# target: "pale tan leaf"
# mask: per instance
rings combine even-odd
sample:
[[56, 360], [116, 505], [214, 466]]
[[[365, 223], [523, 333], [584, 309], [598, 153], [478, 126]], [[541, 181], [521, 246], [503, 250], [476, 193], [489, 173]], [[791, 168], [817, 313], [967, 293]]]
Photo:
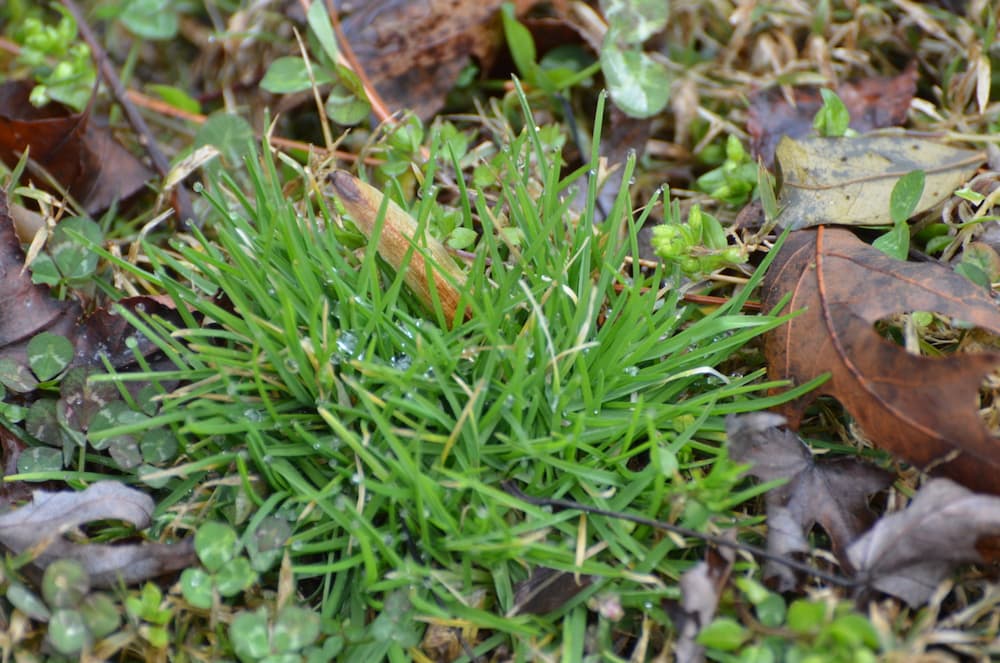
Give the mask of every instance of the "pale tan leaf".
[[860, 136], [840, 138], [815, 137], [797, 140], [786, 137], [779, 143], [776, 154], [783, 178], [779, 204], [783, 210], [778, 223], [798, 229], [824, 224], [855, 225], [892, 224], [889, 204], [891, 191], [900, 177], [914, 170], [922, 170], [927, 174], [924, 191], [914, 213], [924, 211], [944, 200], [969, 179], [986, 159], [985, 152], [963, 149], [911, 136], [898, 134], [868, 134]]

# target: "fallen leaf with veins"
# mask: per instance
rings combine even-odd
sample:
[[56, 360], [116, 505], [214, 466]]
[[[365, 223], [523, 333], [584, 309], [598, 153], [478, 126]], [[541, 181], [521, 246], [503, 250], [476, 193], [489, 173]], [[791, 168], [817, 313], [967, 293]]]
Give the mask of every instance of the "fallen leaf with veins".
[[80, 562], [89, 574], [93, 586], [105, 588], [116, 586], [120, 582], [131, 584], [190, 566], [195, 560], [193, 543], [189, 540], [174, 544], [151, 543], [114, 545], [74, 543], [64, 538], [64, 534], [89, 522], [103, 520], [121, 520], [141, 529], [149, 526], [154, 504], [148, 495], [117, 482], [104, 481], [93, 484], [83, 491], [46, 492], [41, 490], [33, 491], [33, 502], [0, 516], [0, 544], [15, 554], [31, 551], [34, 556], [32, 564], [41, 569], [57, 559], [71, 558]]
[[832, 377], [815, 390], [778, 408], [795, 429], [809, 404], [821, 394], [836, 397], [874, 444], [909, 462], [955, 480], [979, 492], [1000, 493], [1000, 443], [981, 422], [978, 409], [980, 384], [986, 375], [1000, 366], [1000, 354], [960, 354], [939, 358], [915, 356], [880, 336], [872, 326], [880, 319], [902, 312], [929, 311], [953, 317], [994, 333], [1000, 333], [1000, 308], [985, 290], [947, 268], [933, 263], [913, 263], [894, 260], [856, 238], [850, 230], [822, 227], [791, 232], [763, 281], [763, 309], [773, 308], [787, 293], [792, 295], [786, 310], [803, 312], [765, 337], [765, 354], [770, 378], [801, 384], [829, 372]]
[[969, 180], [986, 160], [986, 152], [964, 149], [908, 135], [867, 134], [848, 138], [813, 137], [795, 140], [785, 136], [779, 143], [776, 154], [783, 180], [778, 201], [781, 212], [778, 218], [779, 225], [799, 229], [824, 224], [851, 225], [893, 224], [889, 203], [893, 188], [902, 176], [917, 170], [924, 171], [926, 179], [922, 194], [911, 216], [925, 211], [947, 199], [952, 192]]
[[[765, 482], [787, 478], [788, 482], [765, 493], [768, 529], [767, 550], [782, 556], [810, 551], [806, 536], [814, 524], [819, 524], [830, 537], [834, 554], [843, 561], [846, 547], [869, 527], [874, 517], [868, 507], [868, 497], [891, 484], [891, 475], [872, 466], [849, 458], [816, 461], [808, 448], [795, 434], [778, 427], [785, 423], [785, 417], [769, 412], [759, 412], [742, 415], [729, 415], [726, 421], [729, 455], [735, 462], [752, 464], [747, 473]], [[768, 561], [764, 570], [765, 578], [776, 580], [778, 591], [788, 591], [796, 585], [794, 573], [785, 566]]]
[[867, 533], [848, 548], [847, 555], [859, 577], [867, 578], [871, 587], [905, 600], [912, 608], [926, 603], [939, 584], [960, 564], [995, 562], [997, 556], [984, 553], [988, 549], [995, 550], [995, 544], [1000, 534], [1000, 497], [977, 494], [947, 479], [933, 479], [920, 489], [906, 509], [884, 516]]

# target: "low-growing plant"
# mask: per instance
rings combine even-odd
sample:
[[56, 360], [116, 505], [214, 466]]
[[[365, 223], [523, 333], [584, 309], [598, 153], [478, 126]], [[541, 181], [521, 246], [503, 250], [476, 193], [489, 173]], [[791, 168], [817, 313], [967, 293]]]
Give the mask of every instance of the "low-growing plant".
[[[627, 189], [620, 193], [604, 224], [593, 225], [597, 184], [588, 167], [563, 175], [559, 156], [543, 145], [525, 107], [526, 127], [493, 162], [501, 198], [473, 195], [459, 183], [461, 226], [478, 230], [460, 304], [470, 312], [450, 326], [403, 287], [407, 264], [389, 270], [372, 247], [360, 255], [341, 243], [335, 199], [289, 202], [268, 151], [247, 156], [254, 197], [247, 197], [224, 175], [205, 193], [217, 213], [211, 221], [215, 240], [144, 248], [153, 269], [115, 261], [174, 298], [185, 325], [121, 311], [175, 363], [174, 370], [115, 375], [101, 380], [181, 381], [186, 386], [162, 397], [162, 408], [148, 424], [172, 427], [187, 450], [185, 462], [162, 474], [168, 496], [229, 471], [239, 477], [244, 500], [282, 511], [295, 526], [288, 549], [294, 574], [323, 618], [340, 625], [341, 660], [376, 660], [418, 645], [421, 631], [406, 615], [461, 622], [493, 634], [468, 645], [484, 652], [504, 641], [524, 653], [552, 624], [513, 614], [515, 588], [537, 566], [587, 573], [597, 581], [559, 609], [582, 626], [588, 599], [600, 590], [618, 596], [629, 620], [644, 612], [652, 599], [672, 591], [653, 578], [676, 578], [684, 552], [675, 543], [611, 520], [588, 520], [531, 506], [502, 490], [508, 480], [539, 494], [561, 495], [655, 516], [676, 498], [690, 502], [688, 521], [705, 526], [718, 513], [760, 491], [756, 487], [731, 495], [740, 474], [719, 463], [724, 414], [760, 408], [760, 374], [724, 375], [713, 367], [782, 318], [744, 315], [739, 310], [755, 280], [727, 305], [706, 313], [660, 291], [664, 268], [645, 274], [637, 263], [623, 271], [624, 258], [637, 252], [636, 228], [651, 210], [634, 220]], [[419, 195], [411, 210], [422, 233], [435, 225], [434, 171], [442, 141], [432, 141]], [[567, 191], [581, 183], [589, 192], [583, 212], [573, 212]]]

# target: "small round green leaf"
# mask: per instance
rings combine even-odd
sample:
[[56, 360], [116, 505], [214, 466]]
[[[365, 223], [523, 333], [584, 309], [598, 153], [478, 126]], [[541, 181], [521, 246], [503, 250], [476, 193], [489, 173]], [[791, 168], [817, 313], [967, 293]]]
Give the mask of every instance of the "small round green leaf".
[[618, 34], [620, 42], [632, 44], [640, 44], [665, 28], [669, 17], [669, 2], [665, 0], [600, 0], [600, 6], [603, 14], [610, 28]]
[[244, 612], [236, 616], [229, 628], [229, 634], [233, 649], [241, 660], [258, 660], [268, 655], [270, 651], [266, 610], [262, 608], [255, 612]]
[[[269, 92], [276, 94], [294, 93], [309, 89], [313, 86], [309, 76], [309, 71], [304, 60], [300, 57], [293, 57], [289, 56], [276, 58], [270, 65], [264, 77], [260, 83], [260, 87]], [[333, 77], [327, 72], [319, 68], [316, 64], [312, 64], [312, 72], [317, 84], [321, 85], [331, 82]]]
[[31, 339], [27, 345], [27, 351], [29, 366], [40, 381], [46, 381], [53, 378], [65, 369], [72, 360], [74, 355], [74, 348], [72, 343], [65, 337], [48, 332], [42, 332]]
[[81, 603], [79, 610], [88, 629], [95, 639], [101, 639], [115, 632], [121, 624], [121, 616], [118, 607], [112, 598], [103, 593], [95, 592], [85, 597]]
[[182, 594], [191, 605], [204, 610], [210, 609], [213, 601], [213, 585], [211, 576], [200, 569], [192, 568], [183, 569], [180, 579]]
[[49, 564], [44, 573], [42, 583], [42, 594], [47, 604], [53, 608], [75, 608], [90, 591], [90, 580], [89, 575], [80, 562], [73, 559], [60, 559]]
[[54, 648], [62, 654], [69, 655], [81, 651], [87, 644], [90, 639], [90, 635], [80, 613], [74, 610], [63, 610], [54, 611], [48, 627], [48, 637]]
[[195, 549], [200, 560], [209, 572], [216, 572], [225, 564], [231, 561], [236, 556], [237, 534], [233, 528], [226, 524], [217, 522], [209, 522], [200, 526], [195, 536]]
[[93, 244], [98, 245], [103, 241], [103, 232], [97, 223], [85, 217], [71, 217], [63, 221], [57, 226], [50, 244], [50, 252], [62, 277], [70, 281], [81, 281], [89, 278], [95, 271], [100, 258], [89, 245]]
[[661, 112], [666, 106], [669, 99], [671, 83], [669, 72], [665, 65], [653, 59], [638, 48], [623, 50], [618, 47], [613, 40], [613, 35], [609, 33], [602, 46], [600, 60], [608, 90], [614, 103], [629, 116], [637, 118], [646, 118]]
[[179, 30], [179, 17], [176, 9], [171, 6], [171, 0], [129, 0], [118, 18], [127, 29], [138, 37], [153, 40], [168, 40], [173, 38]]
[[38, 381], [24, 365], [11, 359], [0, 359], [0, 383], [12, 391], [20, 393], [27, 393], [32, 391], [37, 387]]
[[278, 653], [289, 653], [298, 651], [312, 644], [320, 634], [320, 619], [318, 614], [311, 610], [296, 606], [286, 606], [279, 613], [273, 625], [271, 637], [271, 644], [274, 651]]
[[787, 626], [794, 631], [801, 633], [808, 633], [816, 631], [826, 621], [827, 606], [819, 602], [813, 602], [803, 599], [797, 599], [789, 606], [787, 618]]
[[698, 643], [706, 647], [723, 651], [735, 651], [741, 646], [747, 636], [747, 630], [738, 622], [728, 617], [719, 617], [701, 630], [696, 639]]
[[33, 619], [44, 622], [50, 618], [50, 611], [43, 601], [35, 594], [28, 589], [24, 585], [15, 582], [8, 587], [6, 593], [6, 597], [14, 607]]
[[63, 452], [59, 449], [44, 447], [33, 447], [23, 451], [17, 459], [17, 464], [18, 472], [25, 474], [43, 472], [55, 472], [62, 469], [63, 461]]
[[232, 597], [250, 587], [257, 580], [257, 575], [251, 567], [249, 560], [243, 557], [238, 557], [221, 567], [215, 574], [215, 585], [222, 597]]

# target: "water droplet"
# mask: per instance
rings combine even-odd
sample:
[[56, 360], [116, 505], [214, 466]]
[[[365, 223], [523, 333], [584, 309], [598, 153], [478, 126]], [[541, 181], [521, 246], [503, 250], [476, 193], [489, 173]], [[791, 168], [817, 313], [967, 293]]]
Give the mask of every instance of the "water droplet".
[[410, 356], [403, 353], [399, 353], [392, 356], [390, 364], [393, 368], [399, 371], [405, 371], [409, 369], [412, 364], [412, 360]]
[[243, 412], [243, 416], [249, 421], [254, 422], [261, 422], [263, 419], [263, 414], [256, 409], [252, 408], [248, 408]]
[[350, 481], [353, 484], [357, 485], [361, 484], [364, 478], [362, 474], [358, 472], [352, 474]]
[[629, 366], [624, 369], [625, 374], [632, 377], [638, 376], [639, 371], [639, 367], [632, 365], [634, 366]]
[[347, 331], [342, 331], [338, 336], [336, 343], [338, 351], [347, 357], [352, 357], [356, 350], [358, 342], [357, 336], [351, 332]]
[[300, 369], [298, 362], [294, 359], [290, 358], [286, 358], [284, 362], [285, 369], [294, 374], [298, 373]]

